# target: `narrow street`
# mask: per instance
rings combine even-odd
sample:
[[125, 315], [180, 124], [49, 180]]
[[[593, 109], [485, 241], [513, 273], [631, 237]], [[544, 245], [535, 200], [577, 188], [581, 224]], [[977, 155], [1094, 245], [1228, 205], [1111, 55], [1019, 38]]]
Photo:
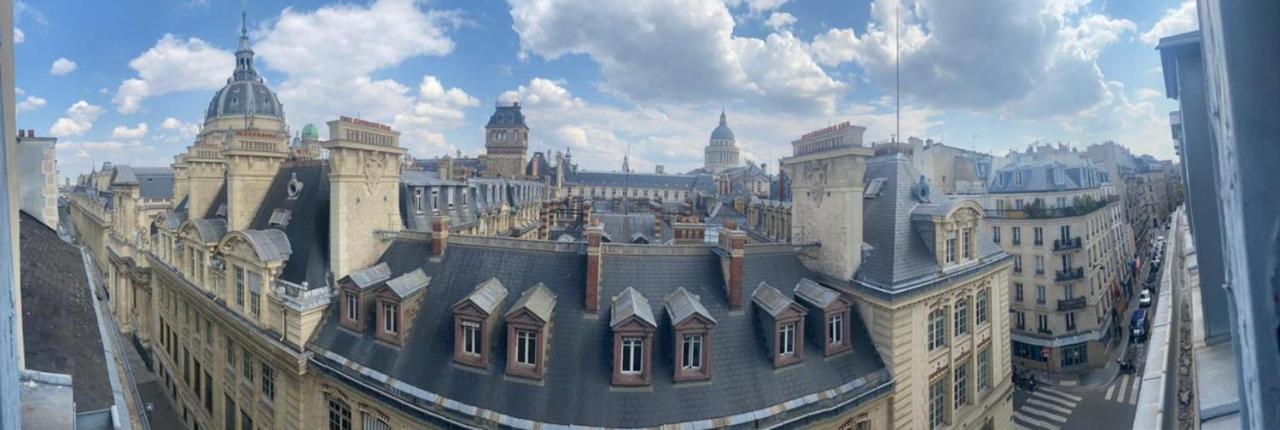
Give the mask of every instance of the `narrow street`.
[[[1072, 429], [1092, 430], [1116, 428], [1127, 428], [1132, 425], [1137, 403], [1142, 376], [1145, 370], [1147, 348], [1145, 343], [1129, 343], [1128, 347], [1134, 349], [1133, 359], [1137, 369], [1134, 374], [1119, 374], [1108, 383], [1085, 386], [1052, 386], [1042, 383], [1032, 393], [1017, 386], [1014, 392], [1014, 428], [1051, 430]], [[1143, 247], [1144, 270], [1136, 280], [1135, 291], [1140, 292], [1150, 269], [1151, 247]], [[1138, 295], [1136, 292], [1122, 322], [1124, 330], [1124, 342], [1129, 342], [1128, 320], [1131, 314], [1138, 308]], [[1158, 295], [1153, 295], [1152, 311], [1158, 306]], [[1164, 237], [1167, 232], [1160, 230], [1155, 237]], [[1114, 366], [1115, 356], [1108, 365]], [[1166, 266], [1162, 263], [1161, 270]]]

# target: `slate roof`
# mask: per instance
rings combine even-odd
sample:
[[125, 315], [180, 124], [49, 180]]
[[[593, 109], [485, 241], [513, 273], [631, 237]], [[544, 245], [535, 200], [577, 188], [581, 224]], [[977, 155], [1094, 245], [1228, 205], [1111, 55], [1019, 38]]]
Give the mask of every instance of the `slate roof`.
[[196, 219], [191, 220], [199, 235], [202, 242], [207, 243], [215, 243], [221, 239], [227, 232], [227, 223], [225, 219]]
[[134, 172], [139, 184], [139, 193], [142, 198], [153, 199], [169, 199], [173, 198], [174, 186], [174, 173], [172, 169], [167, 167], [133, 167]]
[[792, 305], [795, 304], [793, 300], [783, 295], [775, 288], [770, 285], [766, 282], [761, 282], [757, 286], [752, 295], [752, 301], [758, 305], [767, 313], [771, 316], [776, 317]]
[[251, 244], [260, 259], [264, 261], [277, 261], [286, 260], [292, 253], [292, 248], [288, 238], [283, 231], [276, 229], [267, 229], [263, 230], [246, 230], [241, 232], [248, 237]]
[[402, 299], [410, 296], [424, 289], [430, 283], [431, 278], [420, 268], [387, 281], [387, 287]]
[[[451, 409], [439, 409], [458, 419], [479, 408], [509, 417], [546, 423], [617, 427], [642, 427], [736, 416], [733, 426], [753, 422], [752, 412], [794, 414], [826, 411], [844, 401], [870, 393], [847, 408], [892, 389], [891, 378], [859, 318], [852, 318], [852, 352], [822, 360], [821, 346], [805, 342], [810, 358], [783, 371], [775, 370], [754, 320], [755, 306], [731, 313], [725, 296], [720, 257], [710, 251], [688, 255], [646, 255], [606, 254], [601, 267], [600, 296], [603, 302], [630, 287], [647, 300], [662, 300], [680, 286], [695, 294], [717, 323], [708, 359], [715, 373], [710, 383], [674, 384], [670, 319], [664, 313], [658, 320], [651, 386], [642, 390], [612, 389], [612, 347], [609, 319], [583, 317], [586, 258], [582, 253], [451, 243], [441, 262], [429, 260], [430, 244], [416, 240], [395, 240], [381, 258], [396, 274], [422, 267], [433, 279], [422, 307], [399, 349], [376, 341], [372, 325], [358, 335], [340, 327], [335, 318], [325, 318], [310, 346], [317, 360], [349, 378], [372, 382], [401, 384], [399, 390], [444, 396], [433, 400]], [[463, 370], [452, 364], [454, 324], [450, 308], [490, 277], [499, 279], [511, 292], [504, 301], [509, 304], [540, 283], [556, 296], [558, 309], [554, 312], [544, 380], [537, 385], [505, 376], [506, 342], [495, 343], [488, 371]], [[761, 254], [747, 253], [744, 264], [745, 284], [795, 285], [802, 277], [812, 277], [794, 252]], [[835, 394], [803, 398], [830, 390]], [[327, 312], [339, 311], [335, 302]]]
[[506, 315], [510, 316], [521, 310], [527, 310], [545, 322], [550, 322], [558, 299], [542, 282], [538, 284], [522, 293]]
[[[988, 192], [996, 194], [1022, 193], [1076, 190], [1098, 188], [1101, 184], [1101, 180], [1093, 163], [1083, 159], [1081, 164], [1072, 166], [1059, 162], [1048, 162], [1038, 161], [1019, 163], [1003, 167], [995, 172], [997, 178], [988, 186]], [[1015, 175], [1021, 175], [1021, 180], [1015, 180]]]
[[605, 230], [605, 234], [612, 242], [632, 242], [637, 234], [644, 236], [648, 240], [656, 240], [660, 233], [655, 227], [655, 217], [653, 213], [642, 212], [625, 214], [615, 213], [593, 213], [592, 216], [600, 219]]
[[565, 175], [565, 182], [570, 185], [583, 186], [608, 187], [652, 188], [688, 191], [701, 191], [700, 185], [706, 182], [710, 182], [714, 191], [714, 178], [710, 175], [677, 175], [638, 173], [576, 171]]
[[372, 287], [389, 279], [392, 275], [388, 263], [382, 262], [366, 268], [354, 271], [347, 276], [357, 287], [363, 290]]
[[111, 407], [114, 402], [98, 319], [93, 304], [95, 297], [89, 286], [81, 253], [77, 247], [62, 241], [56, 232], [25, 212], [20, 212], [19, 230], [21, 299], [23, 304], [24, 340], [26, 366], [33, 370], [71, 375], [74, 386], [73, 396], [77, 412], [97, 411]]
[[[284, 162], [270, 185], [250, 225], [250, 229], [259, 230], [275, 229], [282, 230], [288, 241], [291, 250], [280, 275], [280, 279], [299, 285], [305, 282], [311, 287], [327, 286], [329, 246], [329, 200], [330, 196], [329, 181], [329, 167], [327, 163], [312, 161]], [[271, 214], [278, 209], [290, 210], [293, 215], [289, 223], [281, 228], [270, 225]], [[289, 198], [289, 182], [295, 178], [303, 184], [295, 197]]]
[[668, 317], [673, 324], [681, 323], [691, 316], [698, 315], [708, 320], [714, 324], [716, 321], [702, 304], [699, 297], [691, 293], [682, 286], [666, 297], [664, 308]]
[[801, 280], [795, 287], [795, 296], [799, 299], [803, 300], [815, 305], [820, 308], [825, 308], [840, 298], [840, 294], [834, 290], [820, 285], [812, 280], [806, 278]]
[[[912, 190], [920, 175], [907, 159], [898, 153], [868, 159], [864, 182], [879, 178], [884, 179], [881, 194], [874, 198], [865, 198], [863, 202], [863, 227], [864, 255], [854, 279], [888, 291], [903, 291], [940, 278], [944, 275], [935, 254], [931, 249], [933, 241], [932, 222], [920, 222], [918, 215], [941, 213], [956, 204], [951, 197], [933, 196], [930, 202], [922, 202], [914, 196]], [[991, 259], [1001, 254], [1000, 248], [992, 241], [989, 228], [976, 231], [979, 259]]]
[[525, 118], [518, 103], [506, 106], [497, 106], [494, 111], [485, 127], [488, 128], [517, 127], [527, 129], [525, 122]]
[[657, 322], [653, 314], [652, 308], [647, 299], [633, 288], [628, 287], [612, 299], [610, 326], [616, 327], [628, 318], [635, 317], [655, 327], [657, 326]]
[[503, 302], [508, 295], [508, 289], [496, 278], [491, 278], [476, 286], [470, 295], [463, 298], [463, 301], [468, 301], [481, 309], [488, 314], [492, 314]]
[[226, 208], [223, 207], [227, 204], [227, 182], [224, 180], [221, 185], [212, 202], [206, 211], [206, 212], [201, 218], [209, 219], [216, 218], [226, 218]]

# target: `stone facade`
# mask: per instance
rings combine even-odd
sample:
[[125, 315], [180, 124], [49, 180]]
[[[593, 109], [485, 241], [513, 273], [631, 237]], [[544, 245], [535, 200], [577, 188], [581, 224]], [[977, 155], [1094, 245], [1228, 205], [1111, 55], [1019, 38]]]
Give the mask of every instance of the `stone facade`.
[[793, 179], [792, 186], [793, 193], [791, 238], [793, 242], [803, 243], [821, 241], [824, 251], [812, 267], [816, 271], [827, 273], [838, 279], [851, 279], [861, 260], [862, 230], [862, 217], [844, 215], [862, 213], [863, 191], [862, 177], [865, 167], [864, 159], [872, 153], [869, 149], [858, 146], [845, 146], [815, 153], [800, 153], [783, 161], [783, 165]]
[[397, 231], [401, 223], [399, 205], [399, 179], [402, 167], [400, 157], [407, 152], [398, 143], [399, 133], [384, 125], [345, 117], [329, 123], [331, 139], [322, 145], [330, 154], [330, 179], [332, 194], [330, 205], [330, 236], [333, 241], [330, 258], [333, 274], [344, 274], [368, 266], [385, 248], [386, 244], [374, 234], [379, 231]]

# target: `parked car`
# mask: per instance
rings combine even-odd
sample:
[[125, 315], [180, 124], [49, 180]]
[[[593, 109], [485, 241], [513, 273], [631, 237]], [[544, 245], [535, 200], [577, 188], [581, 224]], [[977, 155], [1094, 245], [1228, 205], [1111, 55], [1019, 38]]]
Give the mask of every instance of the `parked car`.
[[1139, 303], [1140, 308], [1146, 308], [1151, 306], [1153, 301], [1153, 297], [1150, 289], [1144, 288], [1140, 294]]
[[1147, 309], [1138, 309], [1131, 315], [1130, 326], [1131, 333], [1130, 340], [1131, 342], [1142, 343], [1146, 341], [1149, 334], [1150, 324]]

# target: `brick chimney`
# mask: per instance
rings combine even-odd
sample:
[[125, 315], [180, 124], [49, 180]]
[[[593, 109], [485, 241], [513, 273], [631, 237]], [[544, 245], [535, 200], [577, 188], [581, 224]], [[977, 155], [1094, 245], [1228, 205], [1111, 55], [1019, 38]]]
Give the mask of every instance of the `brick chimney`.
[[673, 226], [676, 244], [698, 244], [703, 243], [705, 236], [705, 226], [696, 215], [689, 215], [687, 216], [677, 216]]
[[431, 259], [439, 259], [443, 258], [446, 249], [448, 236], [450, 231], [450, 218], [447, 216], [437, 216], [432, 219], [431, 230], [432, 231], [431, 238], [432, 249], [431, 254]]
[[587, 242], [587, 268], [585, 300], [585, 310], [591, 314], [599, 314], [599, 304], [602, 256], [602, 246], [604, 231], [603, 225], [597, 219], [584, 229]]
[[726, 292], [731, 310], [738, 310], [742, 308], [743, 272], [743, 266], [746, 238], [746, 233], [738, 228], [735, 222], [731, 220], [725, 222], [724, 226], [719, 229], [719, 246], [727, 256], [727, 261], [724, 261], [725, 265]]

